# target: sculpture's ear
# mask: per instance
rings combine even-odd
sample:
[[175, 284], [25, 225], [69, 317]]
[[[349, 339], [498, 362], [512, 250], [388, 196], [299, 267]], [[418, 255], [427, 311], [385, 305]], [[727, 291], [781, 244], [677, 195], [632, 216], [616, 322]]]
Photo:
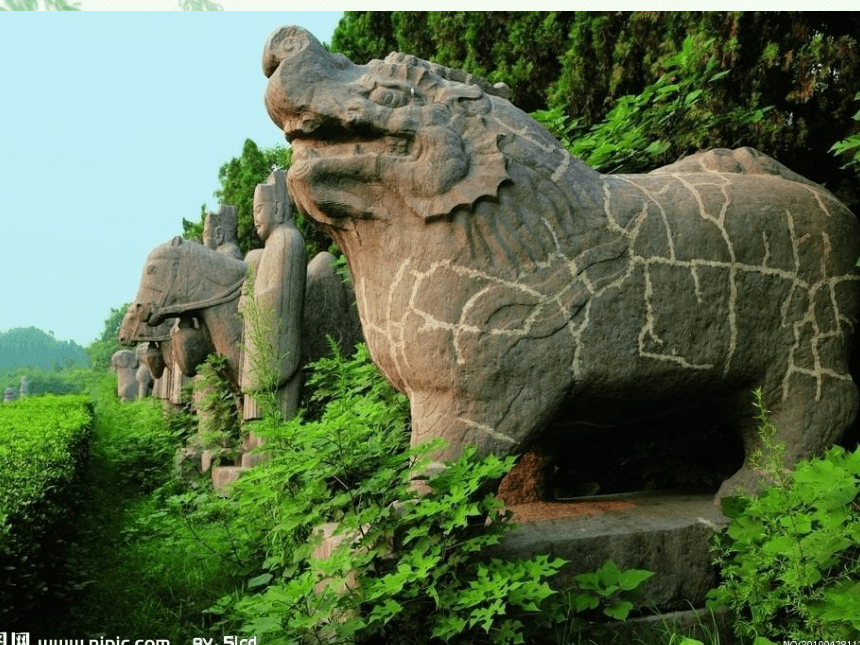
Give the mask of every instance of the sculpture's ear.
[[[408, 205], [427, 222], [446, 218], [456, 209], [463, 206], [470, 207], [478, 200], [484, 197], [497, 198], [499, 188], [509, 177], [505, 158], [498, 145], [498, 134], [485, 129], [472, 132], [468, 145], [459, 149], [455, 147], [451, 149], [451, 154], [435, 163], [436, 182], [440, 189], [438, 192], [423, 190], [407, 192], [402, 195]], [[475, 121], [481, 121], [479, 116]]]

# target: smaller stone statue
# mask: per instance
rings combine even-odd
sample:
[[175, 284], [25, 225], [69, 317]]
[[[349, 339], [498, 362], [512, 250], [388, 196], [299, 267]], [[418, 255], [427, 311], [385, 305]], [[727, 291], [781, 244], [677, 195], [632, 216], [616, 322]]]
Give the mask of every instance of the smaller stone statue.
[[21, 379], [19, 393], [19, 398], [26, 398], [29, 394], [29, 382], [27, 376], [22, 376]]
[[236, 211], [233, 206], [221, 205], [217, 213], [207, 213], [204, 222], [203, 243], [206, 247], [239, 260], [243, 259], [238, 244]]
[[4, 399], [3, 403], [5, 404], [12, 403], [15, 398], [14, 390], [12, 387], [8, 387], [5, 391]]
[[[246, 260], [254, 276], [253, 301], [259, 318], [269, 317], [273, 321], [275, 342], [265, 349], [257, 345], [261, 335], [250, 318], [247, 304], [240, 300], [240, 306], [246, 316], [244, 339], [245, 349], [241, 374], [242, 389], [247, 392], [257, 392], [263, 385], [264, 370], [278, 374], [277, 403], [283, 418], [289, 419], [297, 409], [300, 385], [301, 333], [307, 268], [303, 238], [294, 221], [295, 206], [287, 191], [285, 171], [273, 171], [266, 183], [257, 185], [254, 196], [254, 219], [257, 232], [265, 247]], [[246, 397], [243, 416], [246, 421], [261, 416], [252, 397]], [[261, 358], [267, 350], [270, 355], [268, 362]]]
[[149, 343], [139, 343], [135, 349], [135, 353], [138, 363], [138, 367], [136, 373], [136, 378], [138, 385], [138, 391], [137, 398], [141, 399], [150, 395], [153, 387], [153, 376], [145, 360], [149, 347]]
[[121, 401], [126, 402], [132, 402], [137, 398], [138, 388], [138, 384], [136, 376], [136, 372], [138, 365], [138, 360], [134, 352], [127, 350], [120, 350], [113, 354], [111, 361], [112, 369], [117, 373], [117, 394]]

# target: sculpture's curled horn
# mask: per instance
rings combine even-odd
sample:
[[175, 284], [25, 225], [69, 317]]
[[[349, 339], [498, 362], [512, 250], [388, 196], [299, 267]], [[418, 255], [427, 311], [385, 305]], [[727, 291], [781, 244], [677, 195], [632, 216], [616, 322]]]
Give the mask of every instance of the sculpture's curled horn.
[[295, 26], [283, 26], [272, 33], [264, 46], [262, 61], [263, 72], [267, 78], [271, 77], [281, 62], [285, 59], [291, 57], [309, 47], [318, 47], [323, 49], [318, 40], [308, 30]]

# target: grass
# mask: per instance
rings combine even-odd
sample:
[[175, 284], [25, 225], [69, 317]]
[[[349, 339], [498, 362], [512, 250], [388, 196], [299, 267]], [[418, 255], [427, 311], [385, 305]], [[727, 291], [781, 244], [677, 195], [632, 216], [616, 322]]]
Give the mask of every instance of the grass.
[[171, 511], [169, 503], [176, 484], [166, 478], [162, 486], [150, 491], [152, 468], [147, 471], [147, 486], [142, 486], [128, 471], [133, 454], [117, 461], [117, 445], [128, 446], [128, 427], [118, 424], [124, 414], [135, 414], [134, 405], [97, 412], [89, 465], [81, 485], [83, 507], [70, 548], [67, 564], [68, 592], [64, 594], [64, 606], [42, 625], [32, 625], [31, 638], [77, 637], [168, 638], [174, 643], [188, 642], [207, 633], [213, 618], [204, 611], [225, 594], [233, 592], [244, 581], [237, 566], [227, 566], [218, 548], [208, 550], [200, 544], [223, 544], [224, 538], [217, 522], [200, 523], [193, 534], [182, 515]]

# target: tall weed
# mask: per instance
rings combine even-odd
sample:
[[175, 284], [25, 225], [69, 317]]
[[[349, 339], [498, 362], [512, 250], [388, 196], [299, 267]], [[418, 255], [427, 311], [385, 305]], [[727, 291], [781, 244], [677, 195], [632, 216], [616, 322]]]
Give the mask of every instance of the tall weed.
[[725, 606], [734, 614], [736, 635], [762, 643], [784, 639], [803, 639], [815, 634], [837, 639], [860, 638], [860, 450], [850, 453], [839, 447], [832, 447], [823, 457], [800, 462], [791, 473], [785, 470], [773, 440], [773, 427], [763, 406], [761, 390], [755, 393], [765, 454], [777, 455], [774, 459], [759, 459], [758, 463], [773, 484], [758, 496], [742, 495], [723, 507], [734, 518], [726, 532], [718, 537], [715, 548], [716, 560], [722, 571], [723, 583], [710, 593], [712, 607]]

